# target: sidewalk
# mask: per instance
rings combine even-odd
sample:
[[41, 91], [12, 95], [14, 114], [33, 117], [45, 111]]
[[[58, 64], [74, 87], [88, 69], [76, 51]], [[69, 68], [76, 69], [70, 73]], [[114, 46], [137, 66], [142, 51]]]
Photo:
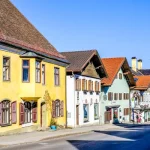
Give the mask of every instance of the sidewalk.
[[83, 127], [71, 129], [65, 129], [54, 131], [50, 130], [46, 131], [38, 131], [27, 133], [18, 134], [6, 136], [1, 136], [0, 139], [0, 146], [5, 146], [16, 145], [26, 143], [30, 143], [35, 142], [46, 139], [58, 138], [60, 137], [67, 136], [71, 135], [80, 134], [91, 132], [94, 130], [98, 130], [103, 131], [109, 129], [115, 129], [131, 127], [138, 126], [142, 126], [145, 124], [138, 124], [140, 125], [134, 124], [120, 124], [118, 125], [106, 124], [104, 125], [96, 125]]

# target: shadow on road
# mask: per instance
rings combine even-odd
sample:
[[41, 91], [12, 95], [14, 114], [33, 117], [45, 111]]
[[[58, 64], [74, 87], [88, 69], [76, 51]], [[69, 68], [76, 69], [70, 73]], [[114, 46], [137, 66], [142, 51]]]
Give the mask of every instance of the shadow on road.
[[[130, 128], [132, 127], [128, 125], [130, 124], [117, 124], [117, 126], [125, 127], [124, 128], [123, 130], [119, 130], [115, 129], [106, 131], [93, 130], [94, 133], [96, 138], [94, 138], [91, 140], [68, 140], [69, 143], [79, 150], [97, 150], [101, 149], [103, 150], [107, 149], [112, 150], [118, 150], [123, 149], [123, 150], [129, 147], [133, 150], [137, 150], [139, 149], [146, 150], [150, 150], [150, 145], [147, 140], [141, 140], [144, 142], [140, 143], [139, 140], [146, 138], [146, 136], [150, 135], [150, 126], [149, 124], [138, 126], [134, 127], [136, 128]], [[97, 134], [100, 134], [100, 136], [97, 136]], [[133, 146], [134, 145], [136, 146]]]

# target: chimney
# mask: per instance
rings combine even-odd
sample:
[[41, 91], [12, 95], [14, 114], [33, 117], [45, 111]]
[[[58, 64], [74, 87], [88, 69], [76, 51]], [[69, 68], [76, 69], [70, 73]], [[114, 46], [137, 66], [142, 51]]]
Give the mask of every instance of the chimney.
[[132, 57], [132, 70], [136, 71], [137, 69], [136, 64], [137, 62], [136, 57]]
[[142, 68], [142, 59], [139, 59], [138, 62], [138, 70], [141, 70]]

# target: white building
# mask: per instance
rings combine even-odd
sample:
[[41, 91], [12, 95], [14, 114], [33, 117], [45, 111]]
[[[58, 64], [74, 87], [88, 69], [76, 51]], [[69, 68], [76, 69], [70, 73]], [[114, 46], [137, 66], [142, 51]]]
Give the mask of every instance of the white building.
[[145, 76], [147, 75], [143, 75], [141, 76], [135, 76], [136, 83], [136, 87], [132, 90], [131, 89], [130, 96], [131, 97], [130, 100], [131, 100], [130, 103], [132, 109], [131, 116], [131, 120], [135, 121], [133, 122], [138, 122], [142, 123], [150, 121], [150, 77], [149, 75]]
[[70, 65], [67, 69], [67, 125], [70, 127], [84, 126], [85, 125], [97, 124], [99, 123], [100, 111], [100, 100], [101, 82], [101, 78], [102, 78], [106, 77], [106, 73], [100, 58], [97, 51], [95, 50], [92, 50], [88, 51], [82, 51], [68, 52], [64, 52], [62, 53], [70, 63]]

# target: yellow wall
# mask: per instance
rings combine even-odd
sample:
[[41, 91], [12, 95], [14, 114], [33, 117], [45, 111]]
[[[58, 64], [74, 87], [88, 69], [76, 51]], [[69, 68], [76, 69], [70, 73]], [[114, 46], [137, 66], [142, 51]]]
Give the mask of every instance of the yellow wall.
[[[34, 99], [38, 97], [40, 98], [37, 100], [38, 104], [38, 120], [36, 124], [33, 125], [38, 125], [40, 128], [40, 121], [41, 117], [40, 112], [41, 102], [45, 101], [44, 100], [43, 98], [46, 90], [48, 91], [51, 98], [53, 100], [59, 99], [64, 101], [64, 117], [61, 117], [57, 118], [57, 123], [61, 125], [65, 125], [66, 123], [66, 82], [66, 68], [42, 61], [41, 64], [41, 68], [43, 63], [44, 65], [45, 63], [45, 73], [46, 77], [45, 81], [45, 85], [42, 85], [42, 80], [41, 83], [36, 83], [35, 80], [35, 58], [26, 58], [31, 60], [30, 61], [30, 82], [28, 83], [23, 83], [22, 80], [22, 59], [26, 59], [25, 58], [20, 58], [18, 54], [8, 52], [0, 50], [0, 92], [0, 101], [5, 100], [3, 99], [8, 99], [12, 102], [17, 100], [17, 123], [10, 126], [4, 127], [0, 127], [0, 132], [10, 131], [15, 129], [22, 128], [22, 127], [19, 123], [19, 103], [23, 100], [20, 98], [25, 97], [30, 99]], [[11, 57], [10, 58], [10, 77], [10, 81], [3, 81], [3, 74], [2, 70], [3, 66], [3, 56]], [[54, 83], [54, 67], [58, 67], [60, 70], [60, 86], [55, 86]], [[49, 126], [51, 118], [51, 114], [48, 110], [47, 113], [47, 118], [46, 123], [47, 121], [47, 127]]]

